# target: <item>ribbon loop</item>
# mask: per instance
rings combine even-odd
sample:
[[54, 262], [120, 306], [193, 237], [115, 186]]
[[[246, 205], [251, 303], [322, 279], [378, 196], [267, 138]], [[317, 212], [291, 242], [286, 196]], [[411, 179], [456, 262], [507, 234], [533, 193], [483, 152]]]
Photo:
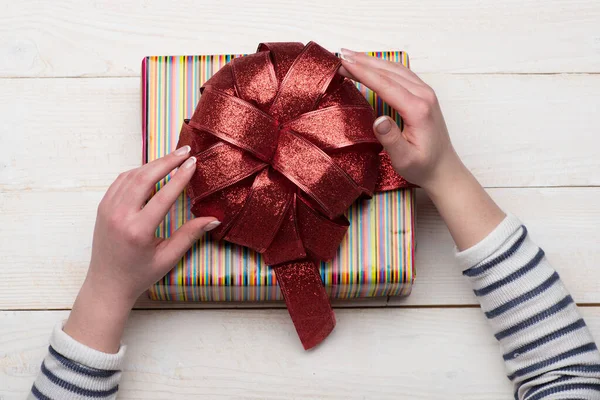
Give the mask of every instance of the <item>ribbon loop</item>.
[[259, 252], [264, 252], [271, 243], [282, 223], [286, 213], [292, 202], [293, 196], [292, 185], [279, 173], [269, 168], [262, 171], [256, 176], [251, 192], [247, 198], [243, 210], [237, 218], [235, 224], [228, 234], [224, 239], [255, 249]]
[[205, 198], [192, 200], [192, 206], [191, 211], [196, 216], [209, 216], [217, 218], [222, 223], [215, 229], [211, 231], [211, 236], [217, 240], [221, 240], [231, 227], [234, 222], [237, 215], [242, 209], [251, 190], [252, 184], [252, 176], [222, 189]]
[[349, 80], [345, 79], [335, 90], [329, 91], [323, 96], [319, 105], [318, 109], [336, 106], [350, 105], [367, 107], [373, 109], [362, 93], [357, 90], [355, 85]]
[[286, 122], [299, 115], [314, 109], [325, 92], [335, 75], [337, 70], [341, 64], [340, 60], [331, 53], [315, 43], [311, 41], [295, 60], [280, 85], [279, 91], [270, 109], [270, 114], [281, 123]]
[[250, 103], [256, 104], [259, 109], [263, 111], [267, 111], [276, 96], [278, 87], [278, 82], [273, 65], [270, 59], [268, 52], [260, 52], [250, 55], [235, 59], [231, 62], [233, 78], [236, 90], [240, 98]]
[[272, 60], [275, 67], [278, 82], [281, 83], [294, 61], [303, 50], [305, 46], [301, 43], [297, 42], [273, 42], [269, 43], [260, 43], [257, 52], [268, 52]]
[[373, 134], [372, 129], [373, 110], [369, 107], [359, 106], [334, 106], [309, 112], [302, 115], [284, 124], [283, 128], [289, 128], [320, 148], [324, 151], [341, 148], [364, 143], [374, 144], [380, 147], [379, 143]]
[[274, 120], [251, 104], [241, 99], [211, 88], [207, 86], [189, 124], [197, 129], [206, 131], [229, 143], [248, 151], [263, 161], [268, 162], [271, 158], [277, 145], [278, 129]]
[[305, 249], [311, 258], [326, 261], [332, 259], [336, 253], [340, 243], [348, 230], [349, 224], [348, 220], [344, 217], [339, 217], [333, 221], [324, 217], [317, 212], [304, 200], [300, 198], [297, 204], [298, 227]]
[[202, 94], [206, 89], [210, 88], [218, 90], [232, 96], [236, 96], [236, 90], [232, 72], [232, 66], [229, 64], [227, 64], [218, 71], [199, 89]]
[[[197, 155], [197, 162], [196, 171], [192, 178], [188, 187], [188, 195], [194, 200], [199, 200], [227, 187], [252, 175], [267, 166], [242, 150], [234, 147], [224, 142], [220, 142], [207, 150]], [[215, 171], [220, 172], [215, 175]]]
[[359, 187], [362, 193], [371, 197], [375, 191], [376, 182], [378, 181], [378, 170], [379, 157], [377, 154], [364, 148], [368, 146], [372, 148], [373, 144], [368, 144], [361, 146], [355, 146], [327, 153], [335, 163], [353, 179]]
[[[312, 144], [291, 131], [283, 131], [280, 135], [278, 148], [272, 161], [272, 166], [279, 171], [315, 200], [325, 211], [331, 219], [342, 214], [361, 193], [360, 189], [348, 174], [341, 169], [329, 156]], [[310, 163], [305, 162], [310, 159]]]
[[267, 265], [273, 266], [293, 260], [299, 260], [305, 258], [307, 254], [299, 234], [296, 217], [296, 196], [294, 196], [294, 200], [288, 209], [278, 232], [268, 249], [263, 254]]
[[410, 183], [403, 177], [396, 173], [392, 165], [391, 160], [387, 152], [383, 151], [378, 156], [379, 160], [378, 167], [378, 179], [375, 186], [375, 192], [382, 192], [404, 188], [417, 187]]
[[178, 148], [188, 145], [194, 150], [194, 153], [198, 153], [206, 150], [210, 147], [218, 142], [218, 139], [214, 136], [207, 132], [194, 128], [189, 125], [189, 120], [184, 120], [180, 133], [179, 140], [177, 145], [177, 149]]

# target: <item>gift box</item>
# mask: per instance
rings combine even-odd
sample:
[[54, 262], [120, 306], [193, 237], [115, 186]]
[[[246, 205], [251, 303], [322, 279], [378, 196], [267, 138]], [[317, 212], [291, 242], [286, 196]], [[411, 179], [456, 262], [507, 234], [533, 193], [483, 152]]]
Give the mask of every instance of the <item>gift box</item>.
[[[359, 200], [351, 206], [346, 215], [351, 224], [333, 260], [320, 264], [321, 277], [331, 298], [342, 299], [361, 297], [402, 296], [410, 293], [415, 274], [414, 263], [415, 239], [415, 192], [411, 188], [375, 194], [371, 199]], [[273, 269], [264, 263], [260, 254], [247, 248], [223, 241], [215, 241], [207, 235], [195, 244], [174, 269], [150, 289], [149, 295], [152, 300], [183, 301], [264, 301], [283, 300]], [[182, 123], [191, 116], [200, 96], [199, 88], [226, 63], [243, 54], [180, 56], [147, 56], [142, 63], [142, 100], [143, 162], [149, 162], [168, 154], [176, 148]], [[157, 230], [157, 236], [167, 238], [179, 227], [193, 216], [189, 199], [184, 192], [177, 200]], [[373, 92], [357, 82], [358, 88], [372, 105], [377, 115], [390, 115], [401, 124], [400, 116]], [[408, 56], [403, 52], [373, 52], [369, 55], [408, 65]], [[157, 191], [169, 181], [168, 176], [156, 186]]]

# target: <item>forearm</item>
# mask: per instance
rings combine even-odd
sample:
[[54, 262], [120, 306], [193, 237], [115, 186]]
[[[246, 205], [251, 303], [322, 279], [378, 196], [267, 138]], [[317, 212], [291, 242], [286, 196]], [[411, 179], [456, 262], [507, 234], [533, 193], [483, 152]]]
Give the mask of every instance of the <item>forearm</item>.
[[122, 336], [132, 305], [119, 298], [108, 294], [86, 279], [78, 295], [69, 318], [64, 327], [64, 331], [70, 336], [81, 343], [96, 350], [107, 353], [116, 353], [119, 349]]
[[497, 227], [506, 215], [491, 198], [457, 156], [452, 152], [443, 162], [437, 170], [441, 171], [427, 183], [423, 187], [434, 204], [448, 228], [459, 250], [464, 250], [478, 243]]

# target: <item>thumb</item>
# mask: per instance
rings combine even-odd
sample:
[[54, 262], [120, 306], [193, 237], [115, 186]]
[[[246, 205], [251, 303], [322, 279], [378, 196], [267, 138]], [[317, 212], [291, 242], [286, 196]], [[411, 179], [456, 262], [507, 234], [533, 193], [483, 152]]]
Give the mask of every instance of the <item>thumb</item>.
[[192, 246], [197, 241], [207, 232], [219, 226], [220, 222], [214, 218], [210, 217], [198, 217], [187, 222], [173, 233], [170, 238], [162, 242], [160, 247], [157, 251], [155, 258], [155, 267], [164, 271], [165, 273], [175, 266], [184, 255]]
[[400, 129], [394, 120], [387, 116], [382, 116], [375, 120], [373, 127], [375, 135], [389, 155], [393, 165], [398, 165], [408, 154], [412, 145], [404, 138]]

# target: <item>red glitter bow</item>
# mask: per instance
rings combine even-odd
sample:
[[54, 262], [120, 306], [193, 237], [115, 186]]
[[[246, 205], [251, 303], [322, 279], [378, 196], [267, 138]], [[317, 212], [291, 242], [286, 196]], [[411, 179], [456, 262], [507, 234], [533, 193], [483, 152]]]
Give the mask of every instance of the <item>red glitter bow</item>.
[[273, 266], [290, 314], [305, 350], [311, 348], [323, 340], [335, 327], [335, 319], [317, 267], [319, 261], [333, 258], [349, 224], [343, 213], [361, 195], [371, 196], [374, 191], [391, 190], [408, 184], [394, 172], [387, 157], [372, 132], [374, 117], [373, 109], [352, 83], [336, 73], [340, 65], [339, 58], [311, 41], [306, 47], [300, 43], [267, 43], [259, 45], [257, 53], [235, 59], [220, 70], [201, 88], [202, 96], [191, 119], [182, 126], [178, 147], [190, 145], [197, 160], [197, 169], [187, 189], [195, 216], [214, 216], [223, 223], [212, 232], [213, 237], [249, 247], [262, 254], [266, 263]]

